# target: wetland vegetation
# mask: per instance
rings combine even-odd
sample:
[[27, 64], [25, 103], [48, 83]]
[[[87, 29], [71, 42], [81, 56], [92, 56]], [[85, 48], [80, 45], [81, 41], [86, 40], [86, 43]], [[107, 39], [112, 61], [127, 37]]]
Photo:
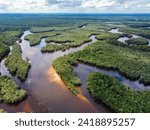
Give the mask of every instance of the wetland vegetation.
[[125, 41], [130, 45], [144, 45], [148, 46], [149, 42], [146, 38], [136, 38], [132, 39]]
[[[126, 28], [121, 28], [120, 31], [132, 34], [135, 34], [146, 38], [150, 39], [150, 30], [147, 30], [139, 28], [134, 28], [124, 27]], [[136, 25], [136, 24], [135, 23], [135, 25]]]
[[7, 77], [0, 76], [0, 102], [3, 102], [9, 104], [14, 104], [18, 103], [24, 99], [26, 98], [26, 94], [27, 94], [25, 90], [19, 88], [19, 86], [11, 79]]
[[59, 34], [55, 33], [56, 32], [44, 32], [42, 33], [30, 34], [25, 37], [25, 40], [28, 40], [30, 42], [30, 46], [34, 46], [39, 44], [42, 38], [51, 37], [53, 37]]
[[28, 64], [28, 62], [23, 60], [22, 57], [21, 52], [22, 54], [22, 51], [20, 45], [16, 44], [14, 46], [13, 44], [13, 49], [10, 56], [6, 59], [5, 64], [12, 75], [16, 75], [21, 81], [25, 81], [27, 77], [29, 70], [31, 66], [29, 62]]
[[8, 46], [14, 45], [12, 44], [16, 43], [17, 39], [18, 41], [19, 39], [20, 32], [16, 31], [7, 31], [5, 32], [1, 32], [0, 35], [0, 61], [6, 56], [8, 55], [10, 51], [10, 47]]
[[[87, 47], [82, 51], [80, 51], [58, 59], [54, 62], [54, 68], [55, 66], [55, 65], [60, 66], [61, 69], [62, 62], [60, 62], [60, 60], [63, 60], [63, 63], [66, 63], [62, 66], [65, 67], [65, 65], [68, 65], [67, 66], [74, 61], [77, 62], [77, 61], [93, 65], [101, 68], [115, 70], [119, 71], [122, 74], [132, 80], [138, 80], [146, 85], [149, 85], [150, 83], [150, 74], [149, 76], [150, 70], [149, 66], [150, 62], [149, 57], [149, 53], [136, 51], [131, 49], [110, 44], [106, 41], [101, 41], [94, 43]], [[59, 69], [57, 66], [56, 71], [62, 76], [68, 72], [67, 67], [63, 70], [66, 71], [61, 74], [61, 70], [59, 73]], [[72, 77], [74, 77], [73, 70], [72, 71]], [[71, 74], [70, 72], [69, 76]]]
[[150, 112], [149, 107], [150, 102], [149, 98], [150, 96], [150, 92], [146, 91], [139, 92], [139, 91], [132, 90], [132, 89], [127, 87], [120, 83], [115, 79], [110, 76], [95, 72], [96, 73], [91, 73], [88, 78], [88, 90], [89, 90], [91, 94], [96, 100], [101, 101], [110, 107], [116, 112], [125, 113], [146, 113]]
[[[11, 106], [7, 106], [8, 109], [3, 108], [2, 103], [7, 104], [15, 104], [19, 103], [25, 98], [33, 109], [38, 109], [37, 113], [42, 111], [37, 107], [46, 108], [41, 112], [56, 112], [55, 108], [57, 103], [57, 109], [64, 109], [65, 113], [71, 109], [80, 111], [80, 106], [83, 106], [82, 110], [87, 109], [85, 104], [80, 102], [78, 97], [82, 96], [97, 107], [102, 102], [111, 108], [115, 112], [150, 112], [150, 90], [138, 91], [124, 85], [114, 77], [100, 73], [94, 73], [91, 71], [88, 77], [88, 82], [84, 83], [82, 81], [74, 70], [80, 62], [81, 63], [102, 69], [106, 71], [112, 70], [117, 72], [128, 79], [134, 82], [140, 82], [145, 87], [149, 87], [150, 83], [150, 47], [148, 46], [150, 37], [150, 31], [148, 27], [150, 26], [150, 17], [146, 15], [141, 17], [137, 15], [124, 15], [123, 17], [120, 15], [84, 14], [80, 16], [76, 14], [72, 15], [67, 14], [43, 15], [36, 14], [26, 15], [5, 15], [0, 14], [1, 17], [0, 22], [0, 51], [1, 71], [3, 75], [10, 72], [10, 76], [0, 76], [0, 108], [0, 112], [11, 111]], [[70, 93], [64, 89], [64, 87], [52, 73], [49, 69], [52, 65], [55, 70], [67, 87], [72, 93]], [[26, 98], [28, 92], [32, 98], [39, 100], [38, 104], [31, 98]], [[128, 40], [124, 43], [118, 40], [120, 38], [124, 38], [125, 36]], [[99, 101], [99, 104], [91, 101], [92, 96]], [[64, 99], [69, 106], [67, 109], [62, 102]], [[15, 82], [17, 76], [22, 82], [22, 83]], [[93, 44], [91, 36], [95, 36], [96, 39]], [[25, 34], [25, 30], [30, 30], [31, 34]], [[76, 106], [70, 106], [70, 102], [75, 102]], [[91, 96], [87, 97], [87, 89], [87, 87]], [[56, 82], [50, 81], [55, 77]], [[56, 96], [60, 96], [59, 99], [54, 99]], [[86, 89], [82, 89], [86, 83]], [[22, 89], [22, 86], [26, 88], [26, 91]], [[28, 61], [22, 60], [27, 58]], [[111, 31], [115, 28], [115, 32]], [[20, 41], [20, 43], [16, 43], [16, 41]], [[59, 84], [62, 88], [58, 88]], [[19, 108], [18, 111], [23, 110]], [[138, 21], [135, 19], [141, 19]], [[83, 46], [87, 44], [87, 47]], [[23, 104], [24, 107], [27, 104]]]

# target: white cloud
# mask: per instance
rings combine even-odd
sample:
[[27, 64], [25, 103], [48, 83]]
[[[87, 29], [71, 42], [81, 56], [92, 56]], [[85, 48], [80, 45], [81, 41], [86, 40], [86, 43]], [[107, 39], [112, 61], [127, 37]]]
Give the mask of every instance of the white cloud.
[[[19, 0], [1, 0], [0, 3], [0, 5], [6, 5], [4, 6], [8, 8], [7, 9], [6, 11], [9, 12], [19, 12], [17, 13], [23, 12], [27, 13], [32, 12], [48, 12], [54, 10], [58, 10], [58, 7], [56, 5], [48, 6], [47, 7], [47, 2], [44, 0], [21, 0], [23, 1]], [[0, 6], [0, 12], [4, 11], [3, 12], [5, 11], [1, 6]]]
[[150, 3], [145, 6], [150, 7]]
[[150, 0], [0, 0], [0, 12], [9, 13], [18, 12], [18, 13], [22, 12], [27, 13], [32, 12], [37, 13], [41, 12], [42, 13], [57, 12], [61, 12], [61, 13], [65, 12], [69, 12], [71, 13], [76, 12], [81, 13], [85, 12], [90, 13], [90, 12], [103, 13], [103, 12], [108, 13], [118, 13], [116, 12], [123, 13], [130, 13], [149, 12], [150, 14]]
[[124, 4], [126, 5], [124, 6], [126, 9], [130, 7], [129, 6], [128, 4]]
[[81, 7], [88, 8], [88, 7], [92, 8], [96, 7], [95, 8], [105, 7], [109, 7], [113, 6], [117, 4], [117, 2], [112, 0], [90, 0], [86, 1], [83, 1]]

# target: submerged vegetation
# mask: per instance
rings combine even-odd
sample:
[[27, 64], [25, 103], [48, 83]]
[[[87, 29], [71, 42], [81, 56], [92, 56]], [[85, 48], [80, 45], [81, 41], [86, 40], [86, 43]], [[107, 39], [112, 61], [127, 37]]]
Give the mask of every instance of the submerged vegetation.
[[26, 91], [19, 88], [15, 82], [11, 79], [7, 77], [4, 77], [0, 76], [0, 102], [2, 102], [10, 104], [19, 103], [21, 101], [26, 98]]
[[14, 46], [13, 44], [13, 49], [11, 55], [6, 59], [5, 63], [7, 67], [11, 74], [16, 75], [21, 81], [25, 81], [27, 77], [29, 69], [30, 69], [30, 64], [26, 61], [22, 60], [22, 57], [21, 52], [22, 54], [21, 47], [19, 45], [15, 44]]
[[88, 88], [92, 96], [98, 100], [101, 101], [107, 105], [113, 110], [116, 112], [127, 113], [135, 113], [150, 112], [150, 99], [149, 101], [150, 96], [150, 92], [148, 91], [143, 91], [141, 92], [133, 90], [132, 89], [127, 87], [120, 83], [115, 79], [113, 77], [109, 76], [100, 73], [94, 72], [96, 73], [91, 73], [88, 78]]

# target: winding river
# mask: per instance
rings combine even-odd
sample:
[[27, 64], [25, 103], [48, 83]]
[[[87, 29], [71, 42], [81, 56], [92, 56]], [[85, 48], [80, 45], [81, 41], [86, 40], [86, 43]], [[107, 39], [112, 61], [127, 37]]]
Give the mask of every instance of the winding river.
[[[0, 104], [0, 108], [2, 108], [9, 112], [40, 112], [44, 113], [49, 112], [58, 112], [56, 113], [63, 112], [113, 112], [102, 103], [100, 104], [95, 103], [95, 102], [91, 97], [85, 98], [87, 97], [83, 95], [83, 91], [79, 89], [81, 94], [80, 93], [77, 97], [69, 91], [63, 82], [57, 74], [52, 66], [52, 63], [56, 58], [81, 50], [90, 44], [96, 41], [95, 36], [91, 36], [92, 42], [87, 43], [77, 48], [72, 48], [63, 52], [59, 51], [51, 54], [45, 53], [47, 54], [42, 54], [40, 50], [44, 46], [46, 46], [45, 39], [43, 38], [38, 46], [32, 47], [30, 47], [29, 42], [25, 40], [24, 39], [25, 36], [32, 33], [29, 31], [25, 31], [22, 37], [21, 36], [22, 43], [20, 43], [22, 50], [22, 57], [25, 61], [27, 57], [30, 61], [32, 66], [29, 73], [28, 77], [26, 81], [20, 85], [23, 89], [27, 90], [29, 97], [18, 105], [12, 105]], [[5, 69], [7, 73], [4, 72], [3, 75], [7, 75], [8, 72], [4, 64], [4, 59], [1, 64], [1, 70]]]
[[[124, 42], [122, 43], [128, 44], [126, 41], [130, 39], [138, 38], [142, 37], [134, 34], [130, 34], [132, 35], [132, 38], [126, 37], [127, 36], [121, 37], [117, 40], [120, 42]], [[114, 33], [121, 34], [125, 33], [118, 30], [120, 29], [118, 28], [114, 29], [112, 29], [108, 32]], [[150, 46], [150, 39], [147, 39], [149, 42], [148, 46]]]
[[81, 63], [79, 63], [78, 66], [74, 67], [74, 71], [76, 74], [81, 80], [83, 88], [82, 86], [81, 89], [87, 89], [87, 78], [90, 73], [95, 72], [99, 72], [104, 74], [109, 75], [113, 77], [118, 80], [118, 81], [126, 86], [130, 87], [132, 89], [140, 91], [146, 90], [150, 90], [150, 86], [145, 86], [138, 81], [132, 81], [122, 75], [117, 71], [109, 70], [102, 69], [95, 67], [94, 66]]
[[92, 42], [85, 43], [81, 46], [76, 48], [72, 48], [63, 52], [61, 51], [49, 54], [48, 53], [44, 54], [41, 53], [41, 48], [46, 45], [45, 38], [41, 39], [41, 41], [39, 45], [30, 48], [29, 42], [23, 39], [25, 36], [32, 33], [29, 31], [25, 31], [22, 37], [21, 36], [22, 43], [17, 43], [21, 45], [22, 51], [22, 57], [25, 61], [28, 58], [32, 66], [29, 72], [27, 80], [23, 83], [20, 83], [18, 79], [10, 74], [4, 64], [5, 59], [0, 63], [2, 75], [6, 75], [14, 79], [18, 83], [21, 88], [25, 89], [28, 93], [28, 98], [19, 104], [15, 105], [9, 105], [1, 103], [0, 108], [2, 108], [9, 112], [36, 112], [45, 113], [76, 112], [92, 112], [97, 113], [95, 112], [105, 113], [114, 112], [105, 105], [106, 104], [100, 103], [96, 103], [93, 98], [89, 94], [87, 88], [87, 79], [88, 75], [92, 72], [100, 72], [115, 77], [119, 81], [128, 86], [136, 90], [145, 90], [150, 89], [150, 87], [145, 87], [137, 81], [131, 81], [126, 78], [118, 73], [118, 72], [99, 69], [95, 67], [79, 63], [79, 66], [74, 67], [74, 71], [81, 80], [82, 84], [81, 88], [78, 88], [81, 93], [77, 96], [73, 94], [69, 91], [64, 83], [57, 74], [52, 66], [52, 62], [57, 58], [66, 55], [83, 49], [87, 46], [97, 41], [94, 35], [91, 36]]

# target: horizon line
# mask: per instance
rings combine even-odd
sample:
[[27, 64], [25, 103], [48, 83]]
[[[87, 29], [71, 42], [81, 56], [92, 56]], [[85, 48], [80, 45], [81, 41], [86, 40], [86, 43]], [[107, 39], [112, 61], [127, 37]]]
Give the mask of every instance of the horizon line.
[[27, 12], [29, 13], [21, 12], [17, 13], [19, 12], [13, 12], [9, 13], [11, 12], [5, 12], [7, 13], [0, 12], [0, 14], [150, 14], [150, 12], [142, 12], [128, 13], [124, 13], [120, 12], [122, 13], [117, 12], [111, 13], [102, 12], [100, 13], [92, 12], [78, 13], [79, 12], [75, 13], [77, 12], [73, 13], [65, 12], [64, 13], [58, 12], [47, 12], [49, 13], [43, 12], [44, 13], [40, 12], [39, 13], [37, 12], [38, 13], [34, 12]]

